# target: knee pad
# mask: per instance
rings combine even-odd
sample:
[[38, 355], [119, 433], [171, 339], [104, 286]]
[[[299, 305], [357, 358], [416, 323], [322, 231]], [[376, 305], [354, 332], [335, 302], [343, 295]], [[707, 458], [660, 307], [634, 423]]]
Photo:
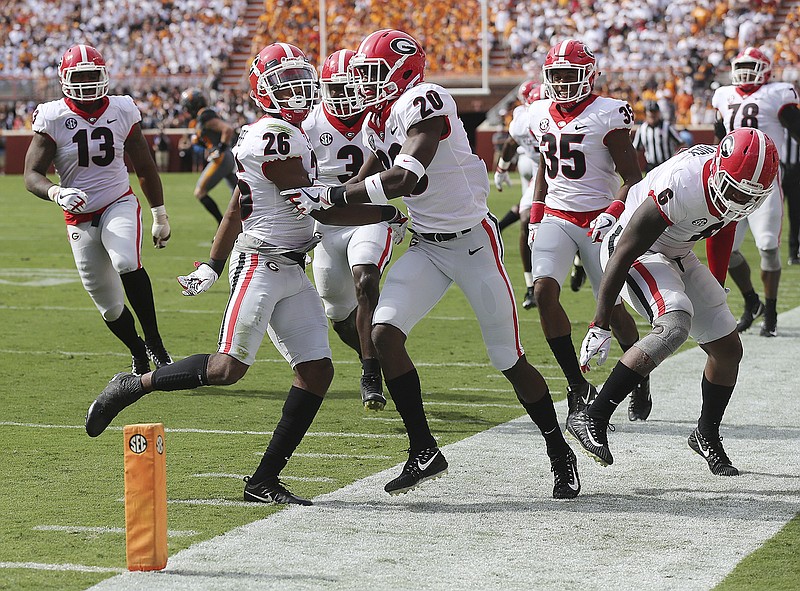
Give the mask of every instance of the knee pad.
[[766, 250], [758, 249], [761, 257], [761, 270], [766, 271], [781, 271], [781, 266], [780, 253], [778, 248], [774, 249], [768, 249]]
[[117, 305], [115, 305], [109, 309], [101, 310], [102, 318], [107, 322], [113, 322], [119, 319], [122, 314], [124, 307], [124, 303], [120, 303]]
[[737, 267], [745, 263], [745, 259], [739, 250], [733, 250], [731, 253], [728, 268], [733, 268]]
[[655, 320], [652, 331], [633, 345], [647, 355], [657, 366], [672, 354], [677, 351], [688, 338], [691, 326], [691, 315], [684, 311], [675, 311], [664, 314]]

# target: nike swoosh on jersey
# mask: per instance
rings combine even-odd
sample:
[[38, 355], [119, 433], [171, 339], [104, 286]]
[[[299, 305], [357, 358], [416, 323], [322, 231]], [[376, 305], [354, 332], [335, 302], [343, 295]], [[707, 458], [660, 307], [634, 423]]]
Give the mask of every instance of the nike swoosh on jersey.
[[479, 247], [473, 250], [468, 250], [468, 254], [471, 256], [478, 252], [479, 251], [484, 247], [482, 246]]
[[114, 118], [116, 119], [111, 119], [107, 120], [107, 123], [110, 124], [116, 121], [118, 119]]

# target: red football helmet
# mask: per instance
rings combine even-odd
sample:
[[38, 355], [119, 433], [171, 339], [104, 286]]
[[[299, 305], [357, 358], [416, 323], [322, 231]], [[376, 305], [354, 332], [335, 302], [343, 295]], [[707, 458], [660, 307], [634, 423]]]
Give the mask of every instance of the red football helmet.
[[425, 51], [413, 37], [399, 30], [383, 29], [368, 35], [361, 43], [350, 64], [351, 81], [364, 107], [378, 107], [396, 98], [407, 89], [423, 81], [426, 61]]
[[284, 43], [275, 43], [263, 48], [252, 62], [249, 77], [251, 89], [250, 96], [265, 112], [298, 126], [308, 115], [315, 102], [319, 97], [319, 89], [316, 69], [311, 65], [303, 52], [295, 46]]
[[740, 52], [731, 62], [731, 83], [736, 86], [741, 87], [746, 91], [754, 89], [768, 82], [771, 75], [771, 64], [770, 60], [763, 52], [756, 48], [752, 47], [747, 47], [744, 51]]
[[557, 103], [563, 104], [578, 103], [590, 95], [592, 91], [597, 73], [595, 56], [585, 43], [572, 39], [568, 39], [557, 44], [550, 49], [545, 59], [543, 67], [543, 83], [548, 97]]
[[325, 61], [322, 66], [320, 82], [322, 101], [327, 111], [337, 117], [344, 118], [353, 116], [364, 110], [357, 97], [353, 87], [348, 82], [348, 72], [350, 63], [355, 51], [344, 49], [332, 53]]
[[[724, 136], [717, 148], [711, 165], [709, 182], [711, 201], [727, 221], [739, 221], [752, 213], [764, 202], [771, 191], [771, 186], [777, 175], [780, 162], [778, 151], [774, 143], [768, 136], [757, 128], [738, 128]], [[733, 191], [738, 193], [749, 198], [745, 201], [737, 200], [727, 193]]]
[[105, 97], [109, 89], [109, 78], [105, 61], [100, 53], [95, 48], [88, 45], [80, 44], [69, 48], [62, 56], [59, 65], [59, 77], [64, 95], [69, 98], [81, 102], [91, 102]]

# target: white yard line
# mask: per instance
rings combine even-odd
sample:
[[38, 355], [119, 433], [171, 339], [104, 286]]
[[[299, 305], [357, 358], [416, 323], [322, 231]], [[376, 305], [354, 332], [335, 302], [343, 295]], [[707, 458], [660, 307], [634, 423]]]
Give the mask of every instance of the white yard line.
[[[648, 423], [628, 423], [624, 407], [614, 416], [618, 430], [609, 437], [616, 464], [604, 469], [580, 455], [579, 464], [584, 489], [576, 501], [556, 501], [551, 498], [552, 479], [540, 436], [527, 417], [515, 420], [443, 448], [450, 464], [450, 474], [396, 499], [383, 493], [383, 484], [398, 473], [400, 465], [315, 499], [314, 507], [291, 507], [175, 554], [161, 573], [128, 573], [102, 581], [95, 589], [110, 590], [157, 588], [161, 590], [368, 589], [375, 591], [520, 589], [660, 589], [689, 590], [711, 588], [799, 511], [800, 465], [795, 459], [800, 437], [796, 419], [800, 412], [795, 365], [800, 329], [799, 308], [779, 317], [780, 338], [766, 339], [747, 334], [740, 381], [722, 428], [727, 451], [743, 474], [737, 478], [713, 477], [702, 459], [690, 451], [685, 441], [695, 424], [700, 405], [700, 378], [705, 356], [697, 347], [668, 359], [653, 375], [654, 410]], [[563, 421], [565, 409], [562, 402], [557, 407]]]
[[[72, 533], [114, 534], [125, 534], [125, 528], [119, 527], [103, 527], [67, 525], [41, 525], [31, 528], [35, 531], [52, 531]], [[185, 537], [198, 536], [200, 532], [192, 530], [168, 530], [167, 537]]]

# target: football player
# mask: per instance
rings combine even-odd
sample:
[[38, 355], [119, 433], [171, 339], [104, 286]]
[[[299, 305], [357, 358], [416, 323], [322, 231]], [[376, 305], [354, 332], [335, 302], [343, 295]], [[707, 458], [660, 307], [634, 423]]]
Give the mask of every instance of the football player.
[[[539, 146], [540, 160], [530, 218], [530, 236], [535, 296], [545, 337], [567, 380], [568, 415], [584, 407], [596, 394], [596, 390], [583, 376], [571, 337], [571, 323], [560, 301], [561, 286], [570, 272], [577, 251], [596, 297], [601, 277], [599, 242], [624, 209], [624, 202], [630, 188], [642, 179], [636, 153], [631, 143], [630, 131], [634, 121], [632, 108], [624, 101], [598, 96], [592, 92], [597, 74], [596, 61], [590, 49], [581, 41], [568, 39], [558, 43], [549, 50], [543, 66], [543, 82], [548, 98], [533, 103], [529, 108], [529, 129]], [[635, 322], [620, 300], [614, 308], [611, 325], [623, 351], [627, 351], [639, 338]], [[633, 397], [637, 404], [629, 416], [630, 420], [647, 419], [651, 408], [649, 379], [644, 377]]]
[[386, 484], [385, 491], [393, 495], [409, 492], [425, 481], [442, 476], [449, 466], [430, 430], [422, 402], [420, 378], [405, 346], [412, 328], [434, 307], [453, 283], [461, 288], [476, 314], [492, 364], [512, 383], [518, 398], [544, 436], [554, 478], [553, 497], [574, 498], [580, 491], [575, 455], [563, 438], [545, 379], [527, 360], [521, 342], [513, 291], [503, 263], [503, 246], [497, 223], [487, 208], [489, 181], [484, 164], [472, 152], [453, 97], [441, 86], [424, 82], [426, 54], [416, 39], [400, 30], [384, 29], [367, 35], [352, 58], [350, 72], [355, 91], [371, 113], [363, 128], [363, 141], [373, 152], [359, 173], [348, 185], [304, 191], [299, 198], [292, 192], [283, 192], [295, 202], [300, 213], [357, 202], [385, 203], [389, 199], [402, 197], [413, 221], [413, 237], [407, 251], [389, 268], [374, 316], [372, 333], [388, 389], [409, 435], [409, 457], [400, 475]]
[[[317, 71], [297, 47], [282, 42], [265, 46], [252, 62], [250, 73], [251, 96], [266, 116], [244, 128], [233, 151], [237, 164], [239, 182], [213, 243], [208, 263], [197, 263], [195, 271], [178, 279], [188, 297], [207, 291], [218, 278], [232, 252], [229, 269], [230, 297], [221, 326], [219, 347], [216, 353], [193, 355], [172, 365], [141, 376], [117, 374], [87, 410], [86, 429], [89, 436], [98, 436], [120, 411], [149, 392], [192, 389], [205, 385], [227, 385], [236, 383], [247, 373], [266, 334], [291, 366], [295, 375], [278, 425], [257, 469], [245, 481], [244, 500], [255, 502], [310, 505], [311, 501], [293, 494], [277, 479], [314, 419], [334, 375], [326, 319], [320, 298], [304, 271], [306, 254], [316, 243], [313, 218], [298, 219], [296, 210], [279, 194], [282, 188], [311, 186], [316, 174], [315, 158], [301, 125], [318, 97]], [[394, 206], [357, 205], [329, 212], [316, 212], [313, 217], [325, 222], [355, 224], [404, 219]]]
[[236, 167], [230, 147], [236, 143], [236, 133], [233, 127], [223, 120], [216, 111], [208, 107], [206, 98], [200, 89], [192, 88], [184, 91], [181, 95], [181, 105], [193, 119], [197, 141], [210, 150], [205, 167], [201, 173], [194, 190], [194, 196], [209, 212], [216, 220], [218, 224], [222, 222], [222, 214], [209, 192], [224, 179], [230, 188], [231, 192], [235, 189], [237, 182]]
[[[321, 236], [321, 242], [315, 247], [312, 267], [315, 285], [323, 301], [326, 314], [342, 341], [358, 353], [362, 364], [360, 387], [362, 402], [366, 409], [378, 411], [385, 407], [386, 399], [383, 392], [380, 365], [371, 336], [372, 315], [378, 301], [381, 274], [391, 259], [393, 243], [392, 233], [387, 223], [353, 227], [331, 226], [317, 222], [316, 230]], [[342, 49], [331, 54], [322, 64], [320, 81], [322, 102], [316, 105], [303, 125], [316, 156], [320, 182], [331, 187], [345, 182], [356, 176], [370, 152], [361, 142], [361, 129], [366, 116], [366, 110], [359, 105], [354, 93], [347, 85], [348, 67], [354, 51]]]
[[522, 194], [518, 209], [520, 224], [519, 252], [522, 258], [526, 293], [522, 303], [523, 309], [530, 309], [536, 306], [533, 290], [533, 279], [531, 271], [531, 252], [528, 243], [528, 223], [533, 196], [534, 184], [539, 159], [538, 145], [528, 130], [528, 105], [541, 98], [540, 91], [541, 86], [532, 80], [528, 80], [521, 85], [518, 92], [519, 105], [514, 109], [508, 131], [509, 135], [502, 147], [494, 176], [494, 185], [501, 192], [504, 185], [511, 186], [508, 170], [515, 153], [517, 157], [517, 169], [520, 175]]
[[[785, 127], [793, 137], [800, 140], [800, 114], [797, 90], [789, 83], [771, 82], [771, 61], [760, 49], [748, 47], [731, 61], [731, 85], [719, 87], [712, 96], [712, 104], [717, 111], [715, 129], [718, 139], [733, 130], [746, 127], [760, 129], [769, 136], [781, 154], [785, 140]], [[747, 330], [758, 317], [763, 315], [760, 336], [771, 337], [777, 335], [777, 301], [781, 272], [780, 249], [780, 234], [783, 216], [781, 171], [766, 204], [738, 224], [730, 262], [729, 273], [744, 297], [744, 310], [737, 324], [739, 332]], [[765, 300], [761, 301], [752, 284], [750, 267], [740, 251], [748, 227], [752, 233], [760, 255], [761, 276]]]
[[[129, 96], [108, 95], [109, 77], [105, 60], [95, 47], [81, 44], [70, 48], [62, 55], [58, 70], [64, 98], [39, 105], [32, 116], [33, 139], [26, 155], [24, 171], [26, 188], [39, 198], [53, 201], [63, 209], [69, 242], [82, 283], [110, 330], [132, 353], [132, 373], [139, 375], [150, 371], [150, 360], [159, 368], [171, 362], [158, 329], [151, 281], [141, 262], [142, 221], [140, 204], [130, 185], [125, 156], [130, 159], [153, 216], [152, 239], [156, 249], [165, 247], [171, 235], [160, 178], [149, 147], [141, 131], [141, 113]], [[125, 304], [126, 297], [141, 325], [145, 340], [138, 335], [133, 315]], [[55, 166], [60, 182], [55, 185], [46, 175], [51, 164]]]
[[[604, 269], [594, 319], [581, 346], [581, 363], [586, 369], [594, 356], [601, 365], [609, 355], [610, 319], [619, 294], [644, 317], [650, 321], [654, 329], [628, 350], [616, 365], [591, 406], [568, 417], [568, 431], [592, 458], [605, 466], [614, 462], [607, 439], [608, 420], [630, 390], [692, 336], [708, 356], [701, 382], [702, 405], [698, 424], [688, 438], [689, 447], [705, 459], [713, 475], [734, 476], [739, 474], [724, 450], [718, 430], [736, 383], [743, 347], [723, 288], [736, 222], [744, 219], [768, 201], [779, 166], [779, 156], [773, 141], [761, 130], [744, 127], [725, 135], [718, 146], [696, 145], [680, 153], [649, 173], [643, 181], [630, 190], [624, 212], [602, 242], [601, 258]], [[695, 243], [706, 238], [709, 267], [704, 266], [692, 250]]]

